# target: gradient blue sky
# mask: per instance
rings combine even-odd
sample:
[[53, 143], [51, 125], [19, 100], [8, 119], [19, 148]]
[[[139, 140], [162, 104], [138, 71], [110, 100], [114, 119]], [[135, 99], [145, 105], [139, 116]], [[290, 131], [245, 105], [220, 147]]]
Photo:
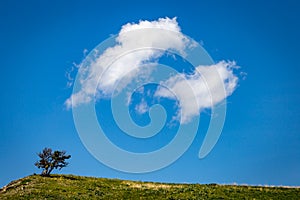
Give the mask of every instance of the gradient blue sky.
[[[256, 1], [183, 1], [109, 1], [105, 3], [98, 1], [0, 1], [1, 84], [0, 115], [0, 187], [13, 180], [34, 173], [41, 172], [32, 165], [37, 159], [36, 153], [46, 146], [55, 149], [64, 149], [73, 156], [69, 166], [61, 172], [80, 175], [150, 181], [172, 182], [223, 183], [285, 185], [300, 185], [300, 92], [299, 65], [300, 5], [296, 0], [264, 2]], [[152, 20], [165, 16], [172, 17], [176, 16], [183, 33], [204, 44], [204, 47], [215, 61], [226, 59], [236, 61], [248, 75], [246, 79], [241, 81], [239, 87], [228, 99], [226, 123], [221, 136], [212, 152], [203, 161], [196, 158], [204, 135], [198, 135], [189, 150], [175, 163], [161, 170], [145, 174], [132, 174], [116, 171], [105, 166], [90, 155], [81, 142], [75, 128], [71, 111], [65, 109], [64, 102], [71, 94], [73, 90], [66, 88], [67, 80], [64, 73], [76, 63], [80, 63], [84, 57], [83, 53], [84, 49], [91, 50], [110, 35], [118, 33], [122, 25], [128, 22], [137, 22], [141, 19]]]

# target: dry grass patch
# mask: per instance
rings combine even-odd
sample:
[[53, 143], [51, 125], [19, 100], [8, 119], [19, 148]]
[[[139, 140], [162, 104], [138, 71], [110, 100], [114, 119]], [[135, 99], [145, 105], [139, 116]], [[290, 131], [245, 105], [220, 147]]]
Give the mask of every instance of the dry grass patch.
[[131, 188], [148, 189], [157, 189], [155, 190], [162, 189], [166, 189], [177, 188], [181, 188], [184, 186], [177, 184], [166, 184], [158, 183], [142, 182], [138, 182], [126, 181], [121, 182], [123, 183], [130, 187]]

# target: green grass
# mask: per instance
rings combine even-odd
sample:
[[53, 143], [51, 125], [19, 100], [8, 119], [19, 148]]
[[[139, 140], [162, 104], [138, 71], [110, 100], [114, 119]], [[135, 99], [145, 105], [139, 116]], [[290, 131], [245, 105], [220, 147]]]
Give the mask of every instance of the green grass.
[[106, 199], [110, 200], [129, 199], [170, 199], [168, 200], [175, 199], [287, 199], [291, 200], [296, 199], [300, 200], [300, 188], [269, 187], [253, 186], [222, 185], [212, 184], [168, 184], [148, 182], [127, 181], [125, 180], [98, 178], [77, 176], [71, 175], [51, 175], [51, 177], [42, 177], [38, 175], [33, 175], [12, 182], [0, 190], [0, 199], [57, 199]]

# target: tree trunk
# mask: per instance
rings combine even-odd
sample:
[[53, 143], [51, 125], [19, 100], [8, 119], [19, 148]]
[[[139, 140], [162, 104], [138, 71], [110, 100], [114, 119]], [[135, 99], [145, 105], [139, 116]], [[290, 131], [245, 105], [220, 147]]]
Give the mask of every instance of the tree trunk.
[[48, 171], [47, 173], [48, 169], [46, 168], [43, 170], [41, 175], [43, 176], [47, 176], [48, 175]]
[[47, 173], [47, 176], [50, 176], [50, 174], [54, 168], [55, 167], [51, 167]]

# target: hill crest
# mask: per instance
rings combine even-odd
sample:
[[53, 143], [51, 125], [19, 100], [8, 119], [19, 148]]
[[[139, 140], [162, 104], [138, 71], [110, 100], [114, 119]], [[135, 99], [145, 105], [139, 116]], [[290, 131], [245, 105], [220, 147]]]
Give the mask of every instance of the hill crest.
[[156, 199], [154, 200], [161, 199], [299, 199], [300, 195], [300, 188], [273, 187], [253, 186], [223, 185], [213, 184], [183, 184], [167, 183], [145, 182], [114, 179], [101, 178], [67, 175], [52, 175], [49, 177], [42, 177], [38, 175], [31, 175], [12, 182], [0, 189], [0, 199], [58, 199]]

